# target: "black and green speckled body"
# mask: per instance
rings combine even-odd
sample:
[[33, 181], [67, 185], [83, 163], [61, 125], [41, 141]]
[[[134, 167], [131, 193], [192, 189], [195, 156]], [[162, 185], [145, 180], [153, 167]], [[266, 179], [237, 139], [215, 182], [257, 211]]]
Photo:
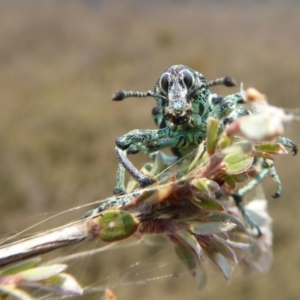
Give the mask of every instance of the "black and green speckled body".
[[[210, 87], [219, 84], [230, 86], [235, 85], [233, 79], [226, 77], [208, 82], [202, 74], [184, 65], [174, 65], [164, 71], [155, 85], [154, 91], [143, 92], [121, 91], [116, 93], [113, 99], [118, 101], [128, 97], [144, 97], [151, 96], [155, 98], [157, 106], [151, 111], [159, 130], [134, 130], [116, 139], [116, 153], [120, 163], [118, 169], [117, 185], [114, 191], [116, 195], [124, 193], [124, 173], [125, 169], [139, 182], [141, 186], [146, 186], [153, 183], [153, 179], [147, 177], [134, 168], [128, 159], [126, 155], [140, 152], [151, 153], [166, 148], [171, 148], [174, 154], [179, 158], [189, 153], [199, 145], [206, 137], [206, 127], [207, 119], [211, 116], [220, 120], [220, 131], [222, 131], [222, 126], [228, 121], [239, 116], [230, 115], [237, 107], [237, 105], [244, 102], [242, 93], [236, 93], [225, 97], [221, 97], [211, 92]], [[249, 113], [245, 110], [241, 110], [242, 113]]]
[[[152, 110], [152, 114], [159, 129], [152, 130], [146, 129], [136, 129], [116, 139], [116, 154], [119, 160], [117, 175], [117, 184], [114, 190], [114, 194], [124, 194], [125, 190], [124, 179], [126, 170], [138, 181], [141, 187], [151, 185], [155, 180], [147, 176], [136, 169], [127, 157], [127, 154], [132, 154], [140, 152], [149, 153], [170, 147], [175, 157], [174, 161], [188, 154], [196, 148], [202, 141], [206, 139], [206, 131], [207, 121], [209, 117], [213, 117], [219, 121], [219, 132], [221, 133], [226, 125], [231, 122], [244, 115], [252, 113], [239, 105], [244, 103], [244, 90], [224, 97], [211, 92], [210, 88], [216, 85], [235, 86], [234, 80], [229, 77], [225, 77], [210, 81], [207, 81], [202, 74], [184, 65], [174, 65], [165, 70], [159, 78], [154, 87], [154, 91], [141, 92], [125, 91], [119, 91], [113, 96], [113, 100], [120, 101], [129, 97], [154, 97], [157, 104]], [[297, 151], [297, 146], [290, 140], [284, 137], [278, 137], [276, 141], [291, 149], [296, 155]], [[281, 192], [281, 185], [274, 166], [273, 177], [278, 185], [278, 190], [274, 195], [278, 196]]]

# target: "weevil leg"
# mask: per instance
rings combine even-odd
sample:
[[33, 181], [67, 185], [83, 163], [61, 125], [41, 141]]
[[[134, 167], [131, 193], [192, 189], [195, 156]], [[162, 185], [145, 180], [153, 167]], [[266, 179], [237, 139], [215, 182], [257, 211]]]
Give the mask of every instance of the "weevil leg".
[[270, 175], [277, 185], [276, 192], [271, 197], [276, 198], [280, 196], [282, 191], [282, 187], [280, 179], [278, 175], [273, 161], [269, 159], [264, 159], [261, 164], [263, 168], [259, 174], [253, 179], [249, 182], [236, 193], [232, 193], [231, 197], [232, 196], [235, 202], [238, 209], [239, 209], [247, 223], [253, 228], [257, 229], [257, 236], [261, 236], [261, 232], [258, 225], [254, 222], [248, 214], [242, 202], [243, 197], [260, 183], [269, 175]]
[[261, 231], [259, 227], [252, 219], [248, 214], [242, 202], [243, 198], [239, 193], [232, 193], [231, 195], [233, 198], [237, 207], [241, 213], [245, 220], [252, 229], [253, 227], [256, 231], [256, 234], [254, 234], [258, 237], [262, 235]]
[[260, 173], [253, 179], [247, 183], [244, 187], [240, 188], [237, 193], [242, 197], [243, 197], [260, 183], [266, 178], [269, 173], [269, 169], [264, 167]]
[[294, 157], [297, 154], [298, 150], [298, 148], [296, 144], [291, 140], [285, 137], [280, 136], [276, 138], [276, 141], [280, 143], [284, 146], [292, 150]]
[[269, 159], [265, 159], [262, 164], [264, 165], [262, 166], [269, 169], [269, 174], [275, 183], [276, 183], [277, 187], [276, 191], [272, 196], [273, 198], [277, 198], [281, 196], [282, 192], [282, 186], [280, 178], [277, 172], [273, 161]]
[[146, 144], [169, 135], [171, 129], [167, 128], [156, 130], [134, 130], [120, 137], [116, 140], [117, 147], [115, 149], [119, 162], [117, 173], [117, 182], [116, 186], [112, 192], [117, 195], [125, 193], [125, 169], [137, 180], [141, 187], [144, 187], [153, 184], [155, 180], [146, 176], [136, 169], [127, 157], [127, 154], [132, 154], [137, 153], [140, 151], [149, 152], [153, 152], [147, 148]]
[[120, 163], [118, 163], [117, 172], [117, 182], [115, 188], [113, 190], [113, 194], [118, 195], [126, 194], [125, 193], [125, 170], [124, 166]]
[[137, 152], [142, 151], [146, 153], [150, 153], [166, 148], [186, 147], [190, 146], [190, 143], [185, 135], [181, 133], [176, 135], [172, 137], [167, 137], [152, 141], [145, 144], [140, 142], [141, 143], [132, 144], [125, 150], [123, 150], [118, 147], [115, 148], [119, 163], [117, 175], [117, 184], [114, 190], [114, 194], [124, 194], [125, 192], [124, 180], [125, 174], [125, 170], [127, 171], [137, 180], [141, 187], [145, 187], [154, 183], [155, 180], [146, 176], [135, 168], [132, 164], [127, 157], [127, 154], [132, 154]]
[[157, 130], [138, 129], [131, 131], [128, 133], [122, 136], [117, 138], [116, 143], [118, 148], [124, 150], [128, 149], [132, 144], [135, 148], [139, 145], [146, 145], [151, 142], [165, 137], [170, 136], [170, 128], [166, 127], [165, 128]]
[[118, 196], [111, 197], [106, 200], [106, 201], [102, 203], [95, 209], [90, 210], [83, 214], [81, 218], [82, 219], [87, 218], [96, 214], [98, 214], [104, 211], [113, 207], [118, 207], [126, 205], [132, 200], [142, 194], [142, 192], [138, 191], [135, 192], [130, 194], [129, 194]]
[[136, 169], [127, 157], [127, 152], [126, 150], [122, 150], [117, 147], [116, 146], [115, 151], [120, 163], [119, 163], [118, 167], [117, 178], [117, 184], [113, 192], [116, 194], [124, 194], [125, 192], [124, 180], [125, 174], [125, 169], [131, 174], [133, 178], [137, 180], [141, 187], [145, 187], [150, 185], [154, 183], [155, 179], [147, 177], [142, 173]]

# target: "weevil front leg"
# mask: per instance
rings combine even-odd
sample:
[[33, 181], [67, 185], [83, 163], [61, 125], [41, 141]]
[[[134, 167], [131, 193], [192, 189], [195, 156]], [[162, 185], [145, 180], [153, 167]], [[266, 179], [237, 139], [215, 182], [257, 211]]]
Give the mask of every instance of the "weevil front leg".
[[171, 137], [167, 137], [154, 140], [150, 140], [147, 144], [144, 140], [144, 144], [140, 143], [132, 144], [125, 150], [122, 150], [116, 147], [116, 153], [120, 163], [118, 168], [117, 181], [117, 185], [115, 189], [114, 188], [114, 193], [125, 193], [124, 182], [125, 170], [129, 172], [139, 183], [141, 187], [145, 187], [154, 183], [154, 179], [146, 176], [142, 173], [136, 169], [127, 157], [127, 154], [136, 153], [142, 151], [146, 153], [150, 153], [166, 148], [188, 147], [192, 145], [187, 137], [189, 136], [184, 133], [176, 133]]
[[[165, 128], [157, 130], [136, 129], [118, 138], [117, 137], [116, 143], [117, 147], [122, 150], [126, 150], [130, 148], [131, 145], [133, 149], [140, 145], [145, 145], [151, 142], [171, 135], [171, 131], [169, 127], [165, 127]], [[136, 150], [136, 152], [132, 151], [127, 153], [135, 153], [141, 150]]]
[[155, 180], [146, 176], [134, 167], [133, 165], [127, 157], [127, 152], [126, 150], [122, 150], [117, 147], [115, 149], [119, 162], [117, 172], [117, 184], [113, 191], [113, 193], [117, 195], [126, 193], [125, 192], [125, 169], [137, 180], [141, 187], [145, 187], [154, 183], [156, 181]]
[[146, 145], [156, 140], [158, 140], [170, 135], [170, 129], [167, 127], [162, 129], [156, 130], [134, 130], [120, 137], [116, 141], [117, 147], [115, 148], [116, 152], [119, 162], [117, 173], [117, 182], [116, 186], [114, 190], [114, 194], [125, 194], [125, 169], [137, 180], [141, 187], [145, 187], [154, 183], [154, 179], [148, 177], [136, 169], [127, 157], [127, 154], [132, 154], [137, 153], [141, 151], [147, 152], [152, 152], [150, 148], [149, 150]]

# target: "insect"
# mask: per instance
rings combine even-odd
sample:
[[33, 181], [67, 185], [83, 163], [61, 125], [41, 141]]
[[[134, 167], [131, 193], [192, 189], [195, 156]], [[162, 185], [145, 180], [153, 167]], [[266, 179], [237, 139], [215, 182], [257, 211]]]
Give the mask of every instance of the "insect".
[[136, 169], [128, 159], [126, 155], [140, 152], [151, 153], [166, 148], [171, 148], [174, 155], [179, 158], [189, 153], [199, 145], [206, 138], [206, 123], [209, 115], [223, 121], [223, 124], [244, 114], [248, 114], [247, 110], [241, 108], [237, 108], [237, 105], [244, 102], [242, 93], [238, 92], [224, 98], [212, 93], [209, 88], [216, 85], [235, 86], [235, 81], [229, 77], [225, 77], [210, 81], [207, 81], [202, 74], [184, 65], [174, 65], [165, 70], [159, 78], [154, 88], [154, 91], [141, 92], [125, 91], [119, 91], [114, 94], [112, 100], [119, 101], [129, 97], [154, 97], [158, 105], [152, 109], [152, 114], [159, 129], [155, 130], [141, 129], [134, 130], [116, 139], [116, 154], [119, 160], [117, 175], [117, 184], [114, 190], [114, 194], [125, 194], [124, 180], [125, 169], [137, 180], [141, 187], [145, 187], [154, 183], [154, 179], [146, 176]]
[[[155, 85], [153, 91], [142, 92], [132, 91], [117, 91], [113, 96], [112, 100], [119, 101], [131, 97], [153, 97], [156, 101], [157, 105], [152, 109], [152, 114], [159, 129], [154, 130], [144, 129], [137, 129], [117, 138], [115, 151], [119, 161], [117, 173], [117, 183], [113, 193], [117, 195], [125, 194], [125, 187], [124, 182], [125, 170], [129, 172], [142, 188], [154, 183], [155, 179], [145, 175], [135, 168], [128, 158], [127, 154], [134, 154], [139, 152], [150, 153], [166, 148], [171, 148], [176, 160], [188, 154], [198, 146], [202, 141], [206, 139], [206, 131], [207, 121], [209, 117], [213, 117], [219, 121], [219, 132], [221, 133], [226, 125], [231, 122], [244, 115], [250, 114], [250, 111], [239, 105], [245, 103], [244, 97], [244, 91], [242, 91], [223, 97], [211, 92], [210, 88], [217, 85], [223, 85], [229, 87], [236, 86], [235, 80], [230, 77], [224, 77], [209, 81], [200, 73], [184, 65], [173, 65], [165, 70], [161, 75]], [[243, 208], [240, 203], [242, 196], [256, 185], [266, 176], [264, 171], [264, 176], [259, 176], [238, 194], [232, 195], [241, 211], [244, 213]], [[270, 162], [261, 162], [264, 168], [268, 170], [278, 186], [277, 190], [273, 197], [278, 197], [281, 193], [281, 184], [274, 165]], [[290, 140], [284, 137], [278, 137], [276, 141], [291, 149], [296, 155], [297, 151], [297, 146]]]

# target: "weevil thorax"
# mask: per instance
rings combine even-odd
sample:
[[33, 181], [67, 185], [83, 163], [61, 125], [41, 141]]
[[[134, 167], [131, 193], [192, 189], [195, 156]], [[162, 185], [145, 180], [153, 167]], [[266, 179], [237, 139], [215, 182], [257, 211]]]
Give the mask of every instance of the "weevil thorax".
[[174, 65], [167, 69], [163, 72], [155, 86], [155, 92], [164, 96], [167, 100], [156, 99], [158, 105], [166, 121], [174, 125], [182, 125], [191, 122], [192, 110], [192, 106], [191, 99], [187, 98], [188, 93], [194, 85], [195, 81], [194, 71], [191, 69], [183, 65]]

